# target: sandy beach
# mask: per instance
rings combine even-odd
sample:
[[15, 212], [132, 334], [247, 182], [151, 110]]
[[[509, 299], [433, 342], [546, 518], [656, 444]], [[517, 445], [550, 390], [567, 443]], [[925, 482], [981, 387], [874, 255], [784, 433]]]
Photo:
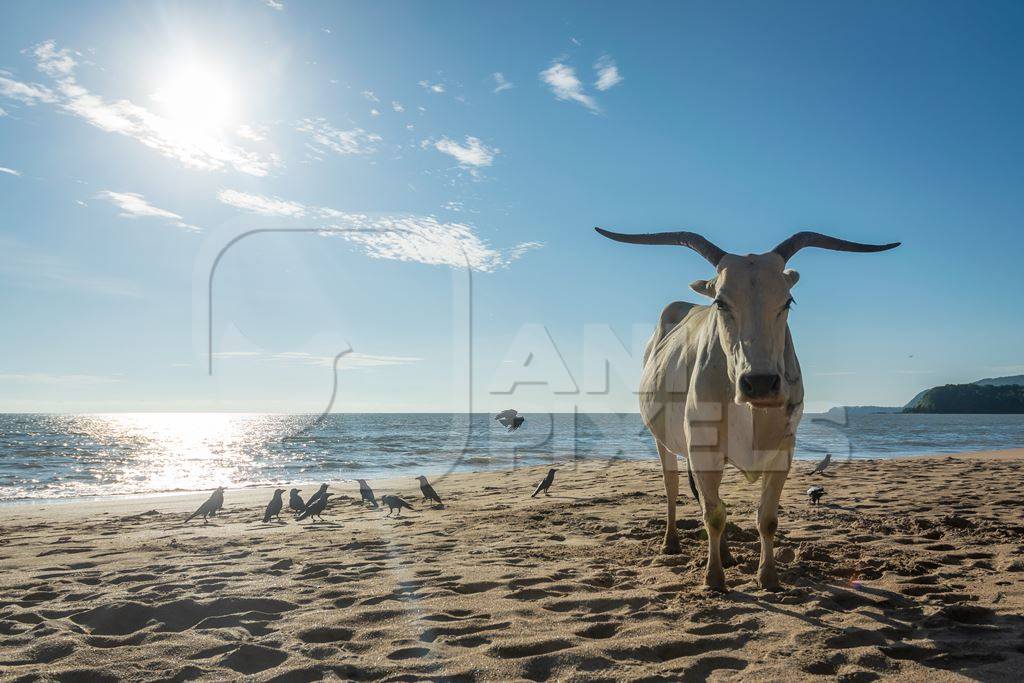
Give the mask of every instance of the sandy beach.
[[[114, 681], [251, 679], [259, 681], [356, 680], [652, 680], [1017, 680], [1024, 667], [1024, 526], [1021, 484], [1024, 450], [832, 464], [825, 476], [810, 477], [808, 463], [798, 462], [783, 495], [777, 551], [784, 591], [765, 593], [754, 584], [759, 542], [752, 522], [758, 490], [730, 471], [723, 487], [736, 566], [727, 569], [728, 594], [707, 593], [701, 586], [705, 548], [696, 503], [681, 495], [679, 521], [684, 553], [670, 557], [657, 554], [663, 532], [664, 495], [658, 463], [593, 461], [563, 464], [550, 497], [529, 498], [545, 467], [432, 479], [447, 506], [432, 510], [421, 502], [415, 479], [372, 482], [377, 494], [400, 493], [417, 507], [395, 520], [359, 504], [356, 485], [339, 482], [323, 523], [260, 523], [268, 490], [227, 491], [225, 510], [207, 525], [182, 521], [208, 494], [6, 506], [0, 536], [0, 675], [5, 680]], [[804, 492], [812, 482], [828, 491], [821, 507], [809, 507]]]

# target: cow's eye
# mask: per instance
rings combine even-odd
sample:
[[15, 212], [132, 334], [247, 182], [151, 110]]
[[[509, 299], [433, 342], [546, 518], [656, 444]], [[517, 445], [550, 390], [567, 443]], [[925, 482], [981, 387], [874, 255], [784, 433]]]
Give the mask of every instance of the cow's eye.
[[714, 299], [714, 303], [717, 307], [720, 312], [726, 313], [730, 311], [729, 305], [719, 298]]

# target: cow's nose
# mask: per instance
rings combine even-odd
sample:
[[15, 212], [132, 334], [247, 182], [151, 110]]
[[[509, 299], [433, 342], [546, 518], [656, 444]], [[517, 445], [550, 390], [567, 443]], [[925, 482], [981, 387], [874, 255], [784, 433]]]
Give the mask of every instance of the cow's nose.
[[775, 397], [779, 392], [781, 384], [781, 377], [777, 374], [759, 374], [749, 373], [741, 376], [739, 383], [741, 390], [746, 397], [752, 399], [763, 399]]

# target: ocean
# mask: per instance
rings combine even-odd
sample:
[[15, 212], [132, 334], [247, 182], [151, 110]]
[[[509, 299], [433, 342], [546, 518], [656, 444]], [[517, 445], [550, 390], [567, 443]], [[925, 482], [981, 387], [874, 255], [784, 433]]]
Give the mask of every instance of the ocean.
[[[489, 415], [415, 414], [334, 414], [326, 416], [218, 413], [129, 413], [74, 415], [0, 414], [0, 502], [200, 490], [218, 486], [237, 487], [439, 474], [446, 472], [503, 469], [591, 458], [658, 459], [652, 441], [637, 414], [527, 414], [523, 428], [510, 434]], [[816, 459], [831, 451], [834, 459], [890, 458], [911, 455], [1024, 447], [1024, 415], [924, 415], [878, 414], [852, 415], [846, 420], [830, 415], [805, 414], [798, 435], [797, 459]]]

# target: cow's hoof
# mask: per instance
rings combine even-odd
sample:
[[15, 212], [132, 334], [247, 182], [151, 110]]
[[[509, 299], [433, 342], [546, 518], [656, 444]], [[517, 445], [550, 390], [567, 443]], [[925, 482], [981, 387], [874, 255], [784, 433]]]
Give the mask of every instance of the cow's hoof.
[[777, 574], [774, 568], [769, 569], [760, 569], [758, 573], [758, 584], [762, 590], [775, 592], [781, 589]]
[[725, 582], [724, 572], [720, 570], [716, 572], [708, 570], [705, 577], [705, 585], [707, 590], [719, 593], [724, 593], [729, 592]]
[[667, 555], [677, 555], [681, 553], [680, 543], [677, 536], [672, 538], [666, 538], [663, 543], [661, 553]]

